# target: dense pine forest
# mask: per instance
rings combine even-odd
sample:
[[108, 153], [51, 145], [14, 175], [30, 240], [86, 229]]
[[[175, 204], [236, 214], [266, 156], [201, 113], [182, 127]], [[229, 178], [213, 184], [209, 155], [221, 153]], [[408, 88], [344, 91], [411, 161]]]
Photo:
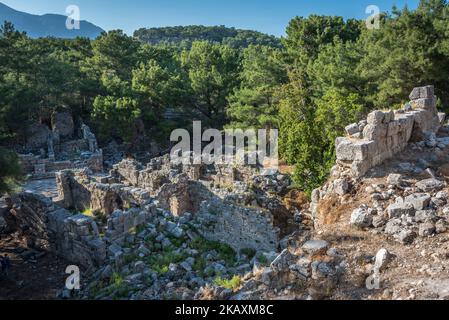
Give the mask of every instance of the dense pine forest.
[[195, 41], [206, 41], [219, 44], [224, 44], [234, 48], [245, 48], [252, 44], [277, 47], [281, 46], [280, 39], [256, 31], [231, 28], [223, 26], [205, 27], [207, 26], [178, 26], [176, 27], [170, 27], [141, 29], [134, 31], [134, 37], [146, 43], [154, 45], [161, 44], [171, 44], [179, 46], [183, 48], [190, 48]]
[[[66, 40], [51, 38], [32, 39], [14, 29], [12, 24], [5, 22], [0, 30], [0, 146], [0, 191], [5, 191], [13, 181], [21, 176], [13, 150], [26, 139], [28, 126], [32, 119], [47, 118], [55, 109], [69, 109], [78, 118], [90, 124], [102, 143], [113, 140], [138, 145], [143, 136], [166, 143], [172, 129], [189, 126], [194, 119], [202, 119], [203, 125], [216, 128], [233, 127], [279, 128], [281, 158], [295, 167], [294, 179], [297, 186], [309, 192], [325, 180], [335, 159], [334, 142], [336, 137], [342, 134], [345, 126], [361, 118], [372, 109], [399, 107], [408, 101], [408, 93], [418, 85], [434, 84], [439, 98], [438, 107], [443, 111], [449, 104], [449, 5], [443, 0], [422, 1], [416, 11], [393, 8], [391, 13], [381, 15], [380, 29], [368, 29], [365, 21], [349, 20], [334, 16], [295, 17], [287, 26], [285, 38], [279, 40], [257, 33], [233, 31], [231, 35], [223, 28], [181, 28], [138, 30], [133, 38], [118, 30], [104, 33], [95, 40], [84, 39]], [[164, 116], [169, 108], [182, 116], [175, 119]]]

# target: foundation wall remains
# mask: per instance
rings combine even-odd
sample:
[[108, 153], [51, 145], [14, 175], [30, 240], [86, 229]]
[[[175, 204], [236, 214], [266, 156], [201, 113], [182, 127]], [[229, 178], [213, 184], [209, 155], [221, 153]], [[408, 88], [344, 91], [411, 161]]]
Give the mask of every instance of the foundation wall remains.
[[100, 266], [104, 261], [106, 257], [106, 246], [104, 242], [100, 237], [98, 228], [96, 222], [91, 218], [80, 214], [74, 215], [69, 211], [54, 205], [50, 199], [42, 196], [30, 193], [21, 193], [6, 199], [8, 209], [5, 215], [12, 230], [18, 230], [26, 237], [28, 247], [43, 250], [51, 251], [68, 260], [83, 267]]
[[346, 128], [348, 136], [337, 138], [336, 143], [336, 147], [337, 165], [343, 169], [350, 170], [351, 174], [356, 177], [360, 177], [367, 173], [369, 169], [373, 168], [403, 150], [410, 141], [422, 139], [429, 135], [435, 134], [439, 130], [441, 123], [444, 118], [437, 110], [436, 105], [437, 99], [434, 94], [434, 86], [427, 86], [414, 89], [410, 96], [411, 101], [403, 110], [389, 111], [375, 111], [369, 114], [366, 120], [351, 125]]

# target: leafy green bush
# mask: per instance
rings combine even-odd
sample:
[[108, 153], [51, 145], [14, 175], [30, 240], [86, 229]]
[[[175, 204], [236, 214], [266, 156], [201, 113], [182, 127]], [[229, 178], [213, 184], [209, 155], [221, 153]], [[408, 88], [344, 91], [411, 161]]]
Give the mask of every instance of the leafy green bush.
[[219, 277], [214, 280], [214, 284], [225, 288], [230, 290], [234, 291], [238, 290], [241, 286], [242, 285], [242, 281], [241, 277], [237, 275], [230, 279], [224, 279], [220, 277]]
[[215, 250], [218, 254], [218, 258], [225, 261], [229, 265], [233, 265], [236, 261], [236, 252], [229, 246], [225, 244], [219, 242], [213, 241], [209, 241], [205, 239], [200, 237], [192, 241], [191, 246], [192, 248], [197, 250], [201, 252], [205, 252]]

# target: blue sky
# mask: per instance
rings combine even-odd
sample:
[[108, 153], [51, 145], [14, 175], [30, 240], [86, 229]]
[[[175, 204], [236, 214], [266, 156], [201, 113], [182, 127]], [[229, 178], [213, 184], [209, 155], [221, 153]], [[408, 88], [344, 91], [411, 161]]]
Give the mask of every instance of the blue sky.
[[107, 30], [116, 29], [121, 29], [130, 34], [136, 29], [143, 27], [154, 27], [197, 24], [208, 25], [223, 25], [255, 30], [280, 36], [284, 34], [285, 29], [290, 19], [296, 16], [307, 16], [311, 14], [334, 15], [340, 15], [346, 18], [366, 18], [365, 8], [369, 5], [377, 5], [381, 11], [391, 11], [392, 6], [395, 5], [401, 8], [405, 5], [415, 9], [420, 0], [139, 0], [0, 0], [5, 4], [15, 9], [35, 14], [53, 13], [64, 14], [66, 6], [74, 4], [79, 6], [82, 20], [87, 20]]

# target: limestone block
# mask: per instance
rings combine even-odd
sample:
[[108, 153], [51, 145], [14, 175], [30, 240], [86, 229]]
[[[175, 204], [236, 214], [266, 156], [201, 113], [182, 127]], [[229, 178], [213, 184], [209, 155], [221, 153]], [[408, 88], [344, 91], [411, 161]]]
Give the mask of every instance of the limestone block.
[[436, 99], [434, 98], [421, 98], [423, 99], [419, 99], [411, 101], [412, 106], [416, 109], [433, 110], [436, 108]]
[[350, 125], [348, 125], [345, 129], [346, 133], [349, 135], [353, 135], [360, 132], [360, 128], [358, 123], [354, 123]]
[[388, 124], [388, 128], [387, 137], [392, 137], [398, 134], [401, 128], [401, 124], [399, 120], [396, 120], [392, 121]]
[[348, 139], [342, 141], [338, 144], [336, 152], [337, 152], [337, 159], [339, 160], [361, 161], [367, 159], [374, 152], [375, 148], [375, 141], [352, 141]]
[[384, 122], [385, 116], [384, 112], [377, 110], [372, 112], [367, 116], [367, 123], [370, 125], [376, 125]]
[[374, 124], [368, 124], [364, 129], [363, 133], [363, 137], [368, 140], [379, 140], [385, 138], [387, 134], [388, 128], [387, 126], [380, 124], [372, 125]]
[[434, 86], [432, 85], [428, 85], [430, 86], [420, 87], [414, 88], [412, 92], [409, 97], [411, 101], [412, 100], [422, 99], [429, 98], [433, 98], [435, 93]]
[[354, 176], [357, 177], [363, 176], [373, 165], [372, 164], [370, 161], [354, 161], [351, 166], [351, 171]]

